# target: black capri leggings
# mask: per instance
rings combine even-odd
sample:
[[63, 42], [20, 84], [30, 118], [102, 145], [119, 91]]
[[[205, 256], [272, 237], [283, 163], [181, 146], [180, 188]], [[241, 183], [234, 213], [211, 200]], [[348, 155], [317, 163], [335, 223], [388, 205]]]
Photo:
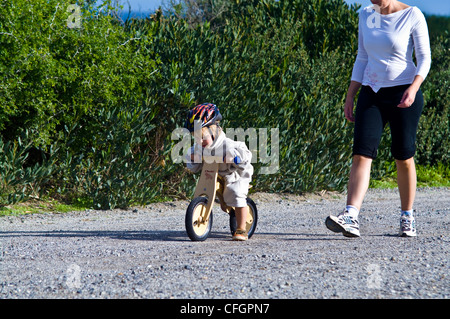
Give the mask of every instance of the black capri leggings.
[[404, 92], [410, 85], [403, 85], [399, 86], [382, 88], [376, 93], [368, 86], [362, 86], [356, 107], [353, 151], [353, 155], [362, 155], [375, 159], [385, 124], [389, 122], [392, 140], [391, 151], [394, 158], [398, 160], [405, 160], [414, 156], [416, 149], [416, 134], [419, 121], [423, 108], [423, 96], [420, 90], [417, 93], [414, 103], [408, 108], [401, 108], [397, 107], [401, 100]]

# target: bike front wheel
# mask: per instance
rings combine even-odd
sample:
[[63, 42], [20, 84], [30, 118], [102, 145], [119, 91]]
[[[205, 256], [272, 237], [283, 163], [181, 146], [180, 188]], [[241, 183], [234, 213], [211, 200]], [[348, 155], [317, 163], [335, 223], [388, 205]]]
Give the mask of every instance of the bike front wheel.
[[203, 241], [207, 239], [211, 231], [213, 220], [212, 210], [209, 216], [208, 220], [205, 220], [206, 214], [206, 207], [209, 200], [205, 197], [200, 196], [193, 199], [186, 210], [185, 223], [186, 230], [189, 237], [192, 241]]

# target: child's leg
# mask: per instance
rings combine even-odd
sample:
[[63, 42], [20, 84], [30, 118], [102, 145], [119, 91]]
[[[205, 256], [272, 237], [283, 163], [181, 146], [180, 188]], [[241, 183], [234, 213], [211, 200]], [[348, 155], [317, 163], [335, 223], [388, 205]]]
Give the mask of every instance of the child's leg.
[[235, 232], [231, 238], [235, 241], [244, 241], [248, 240], [248, 236], [246, 224], [246, 219], [248, 212], [248, 206], [244, 206], [246, 207], [235, 207], [235, 212], [237, 224], [237, 228]]
[[237, 230], [243, 230], [241, 231], [236, 231], [236, 234], [233, 235], [233, 239], [238, 240], [247, 240], [246, 227], [247, 216], [249, 212], [247, 204], [247, 197], [249, 185], [249, 179], [242, 178], [237, 181], [233, 183], [226, 185], [225, 189], [223, 194], [225, 203], [230, 206], [235, 207], [235, 211], [237, 226]]
[[237, 228], [240, 229], [246, 230], [246, 223], [248, 212], [248, 206], [244, 206], [246, 207], [237, 207], [235, 208], [235, 212], [237, 224]]

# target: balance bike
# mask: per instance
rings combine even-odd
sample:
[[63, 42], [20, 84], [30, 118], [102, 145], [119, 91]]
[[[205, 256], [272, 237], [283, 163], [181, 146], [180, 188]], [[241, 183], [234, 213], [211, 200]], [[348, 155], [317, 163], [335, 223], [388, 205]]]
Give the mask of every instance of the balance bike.
[[[213, 222], [212, 208], [216, 198], [218, 198], [221, 208], [225, 212], [229, 214], [230, 220], [230, 229], [232, 234], [236, 231], [237, 225], [234, 207], [226, 206], [223, 196], [224, 184], [224, 178], [218, 174], [219, 163], [223, 161], [223, 157], [210, 156], [206, 157], [204, 155], [202, 171], [195, 190], [193, 198], [186, 211], [185, 221], [185, 225], [188, 236], [193, 241], [204, 241], [209, 237]], [[252, 236], [256, 228], [258, 217], [256, 204], [249, 198], [247, 198], [248, 211], [246, 223], [246, 230], [248, 234], [248, 239]]]

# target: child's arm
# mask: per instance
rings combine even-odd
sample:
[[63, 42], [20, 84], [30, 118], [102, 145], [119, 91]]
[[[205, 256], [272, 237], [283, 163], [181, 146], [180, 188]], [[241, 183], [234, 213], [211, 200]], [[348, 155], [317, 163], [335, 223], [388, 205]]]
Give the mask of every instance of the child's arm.
[[253, 167], [251, 164], [252, 153], [248, 149], [244, 142], [235, 142], [227, 145], [226, 161], [229, 166], [230, 164], [230, 170], [224, 175], [227, 185], [235, 182], [241, 178], [251, 178], [253, 171]]
[[229, 163], [234, 164], [239, 167], [241, 166], [242, 167], [251, 162], [252, 154], [248, 149], [244, 142], [236, 142], [233, 149], [227, 150], [226, 159], [226, 163]]
[[187, 169], [189, 169], [192, 173], [196, 173], [200, 171], [201, 171], [202, 167], [201, 155], [197, 154], [195, 151], [195, 146], [194, 146], [189, 149], [189, 150], [185, 156], [185, 161]]

